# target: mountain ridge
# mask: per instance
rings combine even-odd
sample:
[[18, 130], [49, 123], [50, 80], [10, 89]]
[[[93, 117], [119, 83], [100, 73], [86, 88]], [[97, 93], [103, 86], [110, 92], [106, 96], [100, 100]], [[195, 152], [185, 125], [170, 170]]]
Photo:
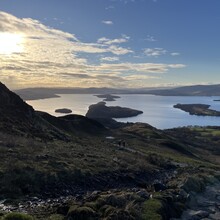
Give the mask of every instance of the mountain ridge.
[[15, 90], [14, 92], [21, 96], [24, 100], [32, 100], [50, 98], [55, 98], [60, 96], [56, 94], [147, 94], [165, 96], [220, 96], [220, 84], [217, 84], [213, 85], [198, 85], [186, 86], [171, 88], [155, 88], [157, 89], [151, 88], [122, 89], [108, 88], [94, 88], [96, 87], [88, 88], [30, 88]]

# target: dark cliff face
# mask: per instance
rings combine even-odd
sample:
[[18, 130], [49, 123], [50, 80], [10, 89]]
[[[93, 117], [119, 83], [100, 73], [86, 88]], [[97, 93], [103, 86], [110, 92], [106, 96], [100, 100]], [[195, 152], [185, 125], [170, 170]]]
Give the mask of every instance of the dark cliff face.
[[35, 118], [35, 112], [33, 108], [27, 104], [17, 95], [9, 90], [4, 84], [0, 83], [0, 132], [5, 132], [11, 134], [28, 134], [32, 130], [34, 118]]
[[34, 109], [23, 101], [19, 96], [9, 90], [5, 85], [0, 82], [0, 112], [2, 117], [10, 116], [11, 117], [15, 116], [16, 118], [21, 117], [21, 119], [28, 118], [30, 118], [34, 116]]
[[67, 138], [63, 131], [73, 134], [71, 133], [79, 133], [94, 134], [101, 133], [105, 130], [104, 126], [93, 120], [87, 118], [83, 116], [71, 115], [63, 117], [56, 117], [43, 112], [37, 112], [30, 106], [26, 103], [16, 94], [10, 91], [5, 85], [0, 82], [0, 132], [16, 135], [22, 135], [34, 137], [38, 137], [46, 139], [59, 139], [66, 140]]

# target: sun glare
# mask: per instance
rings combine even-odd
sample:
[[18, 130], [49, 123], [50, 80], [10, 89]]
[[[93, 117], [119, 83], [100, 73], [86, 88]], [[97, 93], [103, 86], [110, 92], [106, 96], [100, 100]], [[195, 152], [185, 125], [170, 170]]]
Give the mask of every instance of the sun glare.
[[23, 36], [21, 34], [17, 34], [11, 33], [0, 32], [0, 54], [6, 55], [10, 55], [14, 53], [18, 53], [22, 52], [23, 48], [23, 46], [22, 44], [24, 40]]

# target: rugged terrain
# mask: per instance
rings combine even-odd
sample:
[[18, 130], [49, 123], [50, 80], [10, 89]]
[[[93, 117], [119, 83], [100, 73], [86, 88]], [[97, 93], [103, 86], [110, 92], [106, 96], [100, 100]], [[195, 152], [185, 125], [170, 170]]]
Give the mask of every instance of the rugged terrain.
[[[110, 119], [103, 119], [98, 122], [83, 116], [71, 115], [60, 117], [55, 117], [43, 112], [38, 112], [28, 105], [18, 96], [7, 89], [4, 85], [0, 83], [0, 153], [1, 157], [0, 164], [0, 219], [25, 219], [51, 219], [55, 220], [88, 219], [145, 219], [154, 220], [176, 218], [180, 218], [183, 211], [192, 210], [192, 217], [197, 215], [196, 211], [201, 211], [201, 206], [193, 206], [190, 202], [195, 194], [205, 192], [206, 186], [219, 183], [220, 128], [216, 127], [192, 127], [164, 130], [159, 130], [147, 124], [139, 123], [130, 123], [124, 124], [115, 122]], [[211, 212], [207, 211], [206, 216], [218, 214], [217, 208]], [[16, 214], [15, 212], [30, 214]]]

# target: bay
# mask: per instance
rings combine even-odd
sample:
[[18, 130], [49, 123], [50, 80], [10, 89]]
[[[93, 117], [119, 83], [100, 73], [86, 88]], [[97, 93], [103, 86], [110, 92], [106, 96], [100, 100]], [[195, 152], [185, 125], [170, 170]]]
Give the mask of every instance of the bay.
[[[126, 95], [128, 94], [118, 95], [122, 98], [112, 102], [107, 102], [107, 106], [117, 106], [133, 108], [138, 110], [142, 110], [144, 113], [135, 117], [125, 118], [121, 119], [117, 119], [117, 121], [126, 122], [141, 122], [148, 123], [153, 126], [160, 129], [165, 129], [177, 127], [188, 126], [209, 126], [220, 126], [220, 117], [206, 116], [199, 116], [191, 115], [179, 109], [173, 108], [173, 104], [174, 105], [178, 103], [185, 104], [206, 104], [211, 105], [210, 109], [214, 109], [220, 111], [220, 102], [212, 101], [216, 99], [220, 99], [220, 97], [188, 96], [159, 96], [140, 94], [132, 94]], [[55, 109], [62, 108], [68, 108], [72, 110], [74, 114], [85, 115], [87, 111], [89, 106], [103, 100], [91, 94], [60, 94], [58, 98], [43, 99], [39, 100], [28, 101], [28, 104], [32, 105], [36, 110], [44, 111], [56, 116], [64, 115], [59, 113], [55, 113]]]

